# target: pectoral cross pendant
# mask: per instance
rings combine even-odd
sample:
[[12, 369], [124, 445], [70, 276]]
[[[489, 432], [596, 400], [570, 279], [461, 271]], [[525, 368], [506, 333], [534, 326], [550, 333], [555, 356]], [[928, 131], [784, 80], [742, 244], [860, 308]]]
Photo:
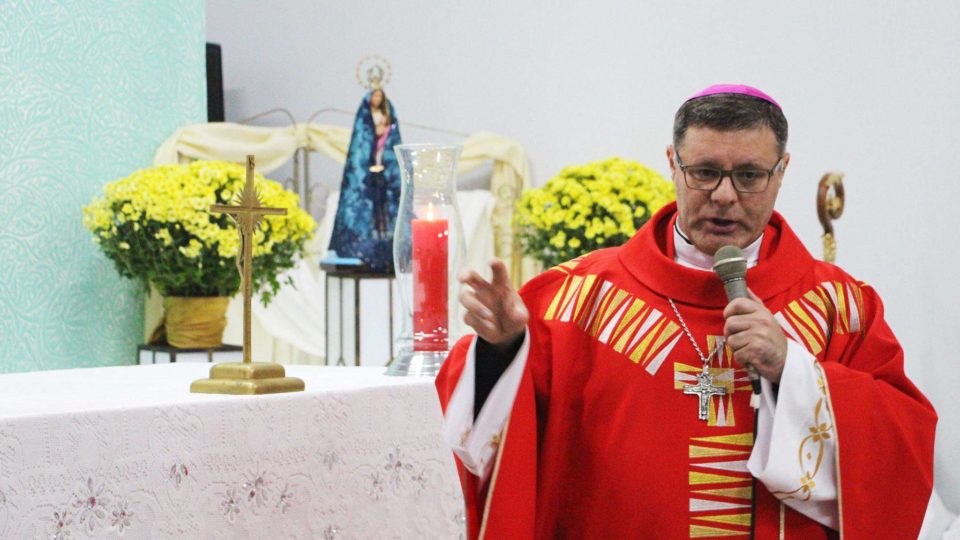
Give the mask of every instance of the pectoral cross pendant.
[[726, 388], [713, 385], [713, 379], [709, 372], [709, 365], [704, 365], [702, 371], [697, 376], [697, 385], [684, 385], [683, 390], [684, 394], [696, 394], [699, 399], [699, 411], [698, 418], [701, 420], [708, 420], [710, 398], [715, 395], [721, 396], [726, 394]]

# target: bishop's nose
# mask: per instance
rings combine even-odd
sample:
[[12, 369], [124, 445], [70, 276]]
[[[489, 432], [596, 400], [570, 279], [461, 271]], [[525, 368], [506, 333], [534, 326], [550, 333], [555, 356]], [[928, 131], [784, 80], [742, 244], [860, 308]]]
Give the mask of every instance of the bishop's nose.
[[738, 193], [733, 185], [732, 179], [727, 175], [721, 179], [719, 184], [711, 193], [711, 201], [722, 206], [728, 206], [734, 203], [738, 200]]

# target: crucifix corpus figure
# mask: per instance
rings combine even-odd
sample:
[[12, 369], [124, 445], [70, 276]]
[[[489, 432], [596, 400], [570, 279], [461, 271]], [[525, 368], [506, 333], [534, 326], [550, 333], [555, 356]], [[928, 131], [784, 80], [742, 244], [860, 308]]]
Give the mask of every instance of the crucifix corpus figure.
[[246, 183], [240, 194], [238, 205], [211, 205], [210, 209], [211, 213], [226, 213], [233, 219], [237, 226], [240, 237], [240, 249], [237, 255], [237, 264], [241, 277], [241, 286], [244, 298], [244, 328], [243, 363], [251, 363], [251, 316], [253, 236], [259, 221], [266, 215], [286, 215], [288, 211], [284, 208], [271, 208], [261, 206], [254, 180], [255, 156], [247, 155]]

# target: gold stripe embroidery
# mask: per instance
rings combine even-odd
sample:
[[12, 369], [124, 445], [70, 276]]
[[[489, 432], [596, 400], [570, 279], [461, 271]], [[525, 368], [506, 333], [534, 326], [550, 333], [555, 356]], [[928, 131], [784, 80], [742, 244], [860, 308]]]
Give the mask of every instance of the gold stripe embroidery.
[[571, 320], [577, 321], [579, 326], [583, 326], [578, 322], [582, 315], [583, 307], [588, 297], [591, 297], [594, 292], [594, 288], [593, 286], [596, 281], [597, 276], [592, 274], [585, 277], [584, 282], [580, 289], [580, 292], [577, 298], [575, 308]]
[[[637, 328], [643, 320], [645, 320], [651, 310], [652, 309], [644, 308], [640, 314], [635, 317], [627, 328], [622, 333], [614, 346], [614, 350], [619, 353], [623, 353], [626, 346], [635, 333]], [[642, 301], [636, 300], [629, 309], [628, 316], [635, 312], [642, 307]]]
[[635, 363], [639, 362], [647, 347], [657, 333], [663, 325], [666, 319], [661, 318], [645, 335], [639, 344], [634, 348], [632, 353], [629, 356], [630, 360]]
[[[863, 317], [862, 295], [859, 283], [847, 283], [839, 281], [826, 281], [801, 295], [799, 298], [787, 304], [778, 314], [789, 327], [788, 331], [795, 333], [794, 337], [801, 340], [812, 354], [819, 355], [826, 346], [832, 334], [841, 335], [862, 330], [862, 325], [858, 323]], [[825, 328], [819, 322], [822, 318]]]
[[740, 514], [725, 514], [709, 516], [694, 516], [693, 519], [704, 521], [727, 524], [749, 526], [751, 521], [751, 513], [742, 513]]
[[557, 314], [558, 319], [563, 319], [564, 315], [569, 311], [572, 311], [574, 301], [579, 292], [583, 282], [583, 277], [574, 275], [568, 287], [558, 313]]
[[582, 330], [589, 334], [589, 329], [601, 303], [603, 291], [603, 282], [597, 282], [587, 291], [583, 291], [586, 295], [582, 309], [578, 308], [578, 314], [574, 319], [575, 324]]
[[[817, 341], [810, 333], [807, 327], [803, 323], [799, 321], [795, 314], [785, 309], [782, 313], [783, 313], [791, 326], [800, 332], [806, 342], [807, 349], [814, 355], [818, 354], [821, 350]], [[789, 306], [792, 307], [793, 303]]]
[[[602, 322], [607, 314], [607, 309], [615, 295], [617, 289], [607, 282], [604, 282], [599, 285], [599, 290], [597, 298], [591, 303], [596, 306], [591, 317], [588, 315], [583, 328], [591, 337], [596, 337]], [[606, 291], [603, 290], [606, 285]]]
[[505, 446], [506, 439], [510, 422], [510, 417], [508, 416], [505, 422], [502, 432], [501, 443], [498, 447], [495, 461], [486, 498], [478, 539], [481, 540], [485, 537], [487, 523], [489, 516], [490, 508], [498, 476], [503, 450]]
[[804, 308], [806, 313], [811, 316], [818, 335], [825, 346], [830, 337], [832, 321], [828, 320], [825, 314], [817, 308], [815, 304], [805, 299], [800, 299], [796, 302]]
[[844, 284], [838, 281], [830, 282], [833, 287], [836, 294], [837, 304], [837, 310], [840, 315], [842, 327], [846, 329], [850, 329], [850, 324], [846, 307], [846, 294]]
[[680, 327], [671, 321], [667, 320], [665, 327], [659, 335], [642, 362], [642, 365], [646, 365], [653, 357], [655, 352], [659, 350], [666, 341], [676, 335], [676, 334]]
[[655, 375], [661, 363], [676, 344], [680, 326], [664, 317], [662, 313], [595, 274], [589, 274], [584, 276], [571, 275], [560, 285], [544, 315], [544, 319], [571, 322], [592, 338], [599, 339], [603, 335], [603, 342], [620, 354], [626, 354], [630, 360], [647, 368], [651, 375]]
[[[855, 325], [851, 319], [851, 326], [856, 326], [849, 329], [852, 332], [863, 332], [865, 328], [863, 321], [863, 303], [862, 292], [858, 284], [851, 284], [850, 289], [857, 312], [858, 316], [858, 323]], [[851, 309], [855, 308], [851, 305]]]
[[817, 287], [804, 294], [803, 297], [818, 310], [820, 314], [827, 318], [827, 307], [822, 296], [820, 294], [820, 287]]
[[626, 292], [622, 290], [616, 290], [612, 287], [607, 296], [608, 300], [605, 306], [601, 306], [601, 310], [594, 319], [594, 323], [590, 333], [591, 336], [596, 337], [608, 324], [610, 320], [621, 308], [627, 296]]
[[784, 540], [786, 536], [787, 530], [786, 523], [787, 519], [787, 514], [786, 510], [783, 505], [783, 503], [780, 503], [780, 540]]
[[689, 533], [690, 538], [718, 537], [735, 536], [749, 536], [749, 532], [732, 531], [730, 530], [691, 524], [690, 526]]
[[779, 540], [785, 540], [785, 507], [783, 502], [780, 502], [779, 509]]
[[568, 273], [574, 269], [578, 265], [582, 258], [582, 256], [565, 262], [558, 265], [552, 268], [554, 269]]
[[707, 335], [707, 344], [708, 350], [713, 350], [718, 346], [717, 343], [723, 343], [723, 348], [717, 356], [717, 367], [731, 367], [733, 364], [733, 350], [725, 343], [725, 339], [721, 336]]
[[[616, 327], [610, 337], [611, 344], [625, 333], [629, 334], [631, 332], [623, 332], [628, 326], [635, 329], [636, 325], [634, 317], [641, 313], [637, 319], [641, 319], [646, 315], [642, 315], [650, 309], [645, 307], [645, 303], [640, 299], [628, 297], [625, 303], [629, 301], [630, 305], [618, 322]], [[621, 339], [621, 343], [619, 353], [625, 344]], [[633, 322], [633, 325], [628, 324]]]
[[740, 434], [692, 438], [693, 441], [718, 443], [753, 447], [753, 433], [744, 433]]
[[[835, 433], [834, 442], [834, 460], [835, 466], [839, 524], [839, 536], [841, 540], [844, 538], [844, 528], [842, 494], [841, 469], [839, 460], [840, 452], [839, 448], [840, 444], [839, 438]], [[836, 421], [834, 416], [831, 396], [828, 381], [820, 365], [816, 365], [816, 367], [823, 385], [822, 389], [825, 394], [827, 402], [827, 412], [830, 417], [832, 423], [836, 426]], [[863, 320], [861, 311], [861, 322]], [[861, 323], [861, 327], [866, 326]]]
[[568, 276], [561, 285], [561, 286], [555, 295], [544, 317], [545, 320], [550, 320], [554, 319], [557, 312], [557, 308], [562, 305], [561, 300], [568, 289], [572, 278]]
[[789, 307], [793, 313], [805, 326], [800, 326], [801, 330], [809, 330], [809, 335], [813, 340], [812, 345], [815, 345], [817, 351], [822, 350], [822, 346], [825, 344], [825, 339], [821, 332], [820, 328], [804, 310], [798, 301], [790, 302]]
[[689, 484], [694, 485], [721, 483], [741, 482], [745, 480], [745, 478], [741, 476], [728, 476], [726, 475], [689, 471]]
[[826, 289], [827, 284], [822, 284], [814, 289], [824, 305], [825, 315], [825, 319], [830, 327], [831, 325], [831, 332], [836, 333], [845, 333], [845, 330], [838, 324], [839, 318], [836, 307], [832, 301]]
[[714, 489], [696, 490], [692, 493], [745, 499], [751, 499], [752, 495], [752, 487], [748, 486], [743, 487], [721, 488]]
[[819, 338], [819, 332], [820, 328], [803, 308], [802, 303], [798, 300], [793, 300], [788, 306], [791, 312], [796, 319], [804, 324], [806, 329], [809, 330], [813, 336]]

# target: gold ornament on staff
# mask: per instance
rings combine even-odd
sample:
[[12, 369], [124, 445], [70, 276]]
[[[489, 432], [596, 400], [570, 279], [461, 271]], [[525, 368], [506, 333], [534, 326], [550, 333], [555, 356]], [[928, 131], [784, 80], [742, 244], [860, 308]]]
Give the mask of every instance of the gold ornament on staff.
[[[826, 262], [834, 263], [836, 258], [836, 241], [832, 221], [841, 217], [845, 204], [843, 181], [844, 173], [828, 173], [823, 176], [818, 185], [817, 204], [818, 217], [824, 231], [822, 236], [823, 246], [823, 258]], [[829, 192], [833, 189], [833, 195]]]
[[211, 205], [210, 212], [228, 214], [236, 223], [240, 237], [240, 248], [237, 258], [237, 265], [240, 272], [244, 299], [243, 362], [227, 362], [214, 365], [210, 371], [210, 378], [194, 381], [191, 385], [191, 393], [240, 394], [259, 394], [301, 391], [305, 388], [304, 380], [285, 376], [285, 367], [276, 363], [251, 361], [251, 327], [252, 267], [254, 232], [263, 215], [287, 215], [287, 209], [262, 207], [254, 183], [255, 160], [253, 155], [247, 155], [246, 184], [239, 195], [239, 205]]

